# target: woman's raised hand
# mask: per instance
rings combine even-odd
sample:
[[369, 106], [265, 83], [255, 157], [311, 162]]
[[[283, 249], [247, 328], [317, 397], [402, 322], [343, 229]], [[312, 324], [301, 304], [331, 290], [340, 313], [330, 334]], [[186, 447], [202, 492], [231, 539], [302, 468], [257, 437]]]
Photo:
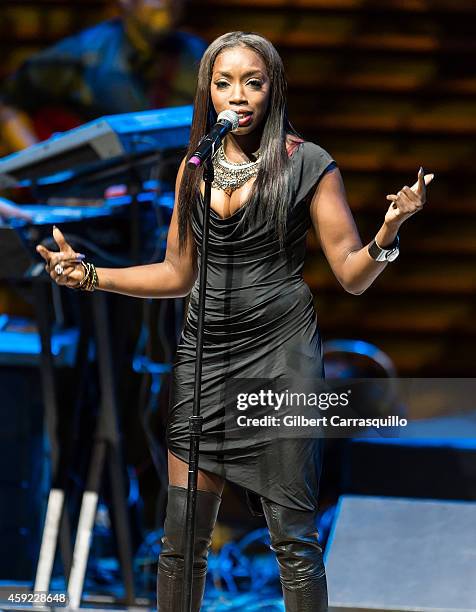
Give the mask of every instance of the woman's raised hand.
[[385, 222], [390, 225], [397, 223], [401, 223], [414, 214], [423, 208], [426, 201], [426, 186], [435, 178], [433, 173], [425, 175], [421, 166], [418, 175], [418, 181], [411, 187], [405, 186], [396, 194], [390, 194], [385, 197], [392, 202], [385, 216]]
[[59, 252], [51, 251], [42, 245], [36, 247], [37, 252], [43, 257], [46, 263], [45, 268], [52, 279], [59, 285], [64, 285], [71, 288], [75, 288], [83, 279], [85, 275], [85, 270], [81, 262], [85, 256], [75, 252], [71, 246], [67, 243], [61, 231], [55, 225], [53, 228], [53, 238], [59, 248]]

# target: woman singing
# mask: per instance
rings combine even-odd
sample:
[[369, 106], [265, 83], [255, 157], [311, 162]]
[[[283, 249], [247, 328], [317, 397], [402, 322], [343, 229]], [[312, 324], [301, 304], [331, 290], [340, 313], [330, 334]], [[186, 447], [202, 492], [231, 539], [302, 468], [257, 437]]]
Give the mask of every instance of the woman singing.
[[333, 272], [346, 291], [356, 295], [365, 291], [398, 253], [398, 232], [403, 222], [424, 206], [427, 185], [434, 177], [419, 170], [417, 184], [386, 197], [391, 202], [373, 242], [363, 247], [348, 205], [340, 171], [331, 156], [317, 144], [302, 141], [287, 119], [286, 85], [282, 61], [270, 42], [257, 34], [234, 32], [219, 37], [207, 48], [200, 65], [189, 149], [177, 174], [175, 206], [169, 230], [165, 260], [161, 263], [120, 269], [96, 268], [75, 253], [56, 227], [52, 233], [61, 251], [56, 253], [37, 247], [54, 282], [72, 288], [97, 289], [140, 297], [166, 298], [190, 295], [189, 307], [174, 363], [172, 393], [167, 428], [169, 472], [168, 504], [158, 577], [158, 605], [161, 612], [180, 610], [185, 535], [184, 530], [188, 461], [188, 418], [192, 410], [198, 307], [198, 279], [203, 211], [202, 173], [185, 165], [203, 135], [209, 130], [222, 110], [233, 110], [240, 116], [239, 127], [227, 136], [213, 160], [215, 175], [212, 191], [201, 398], [203, 429], [200, 445], [193, 595], [193, 610], [199, 610], [205, 585], [208, 551], [226, 479], [245, 488], [251, 501], [261, 506], [269, 529], [272, 549], [277, 555], [286, 610], [290, 612], [321, 612], [327, 609], [326, 577], [316, 527], [317, 500], [321, 461], [321, 441], [317, 438], [241, 435], [227, 436], [225, 406], [232, 380], [299, 378], [323, 378], [321, 343], [311, 292], [302, 279], [306, 234], [312, 224]]

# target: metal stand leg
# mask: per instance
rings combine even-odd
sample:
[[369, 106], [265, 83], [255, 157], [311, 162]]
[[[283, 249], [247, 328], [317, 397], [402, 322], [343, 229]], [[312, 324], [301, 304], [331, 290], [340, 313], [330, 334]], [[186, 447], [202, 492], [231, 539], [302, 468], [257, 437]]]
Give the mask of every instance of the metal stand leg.
[[42, 391], [45, 410], [46, 428], [51, 450], [52, 488], [49, 495], [40, 551], [34, 586], [34, 591], [48, 591], [50, 584], [58, 538], [60, 535], [60, 546], [65, 575], [69, 574], [72, 556], [69, 523], [67, 515], [63, 517], [64, 501], [64, 478], [60, 477], [60, 454], [57, 436], [57, 421], [58, 407], [54, 376], [54, 365], [51, 350], [51, 332], [48, 314], [48, 293], [50, 285], [40, 281], [34, 284], [36, 298], [36, 314], [41, 344], [40, 366], [42, 382]]
[[91, 539], [104, 465], [107, 461], [110, 474], [115, 522], [115, 533], [126, 594], [126, 605], [132, 605], [135, 599], [134, 592], [130, 535], [127, 516], [126, 491], [124, 480], [121, 443], [117, 415], [117, 406], [114, 381], [106, 297], [100, 291], [91, 296], [92, 300], [101, 390], [101, 404], [86, 488], [82, 501], [79, 523], [73, 556], [73, 563], [68, 585], [69, 605], [72, 610], [80, 606]]

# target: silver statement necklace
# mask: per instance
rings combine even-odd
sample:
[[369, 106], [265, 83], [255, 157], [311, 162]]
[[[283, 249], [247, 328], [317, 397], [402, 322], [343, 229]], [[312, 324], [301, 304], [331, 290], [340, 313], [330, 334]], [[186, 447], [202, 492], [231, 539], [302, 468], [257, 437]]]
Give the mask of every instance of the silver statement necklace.
[[251, 178], [257, 175], [261, 159], [260, 152], [255, 153], [256, 160], [251, 162], [232, 163], [226, 157], [224, 152], [223, 145], [221, 145], [213, 158], [214, 174], [214, 180], [211, 187], [222, 190], [230, 196], [237, 189], [243, 185]]

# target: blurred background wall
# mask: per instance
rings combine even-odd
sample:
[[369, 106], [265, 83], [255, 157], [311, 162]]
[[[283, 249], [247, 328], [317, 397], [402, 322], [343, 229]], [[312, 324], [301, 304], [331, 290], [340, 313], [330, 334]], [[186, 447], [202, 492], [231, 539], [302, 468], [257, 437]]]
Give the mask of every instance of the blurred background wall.
[[[338, 162], [363, 241], [371, 240], [381, 223], [388, 204], [384, 196], [414, 182], [420, 165], [436, 174], [424, 211], [406, 223], [401, 233], [401, 256], [363, 296], [346, 295], [334, 279], [314, 238], [305, 276], [315, 293], [317, 310], [324, 339], [335, 337], [358, 337], [374, 342], [392, 357], [401, 376], [472, 376], [475, 372], [474, 344], [476, 337], [476, 212], [472, 194], [475, 186], [476, 82], [476, 3], [468, 0], [224, 0], [191, 2], [184, 26], [209, 40], [226, 31], [240, 29], [258, 31], [271, 39], [279, 49], [288, 71], [290, 118], [304, 137], [326, 147]], [[111, 0], [11, 0], [0, 7], [1, 79], [31, 54], [76, 31], [114, 15], [117, 9]]]

